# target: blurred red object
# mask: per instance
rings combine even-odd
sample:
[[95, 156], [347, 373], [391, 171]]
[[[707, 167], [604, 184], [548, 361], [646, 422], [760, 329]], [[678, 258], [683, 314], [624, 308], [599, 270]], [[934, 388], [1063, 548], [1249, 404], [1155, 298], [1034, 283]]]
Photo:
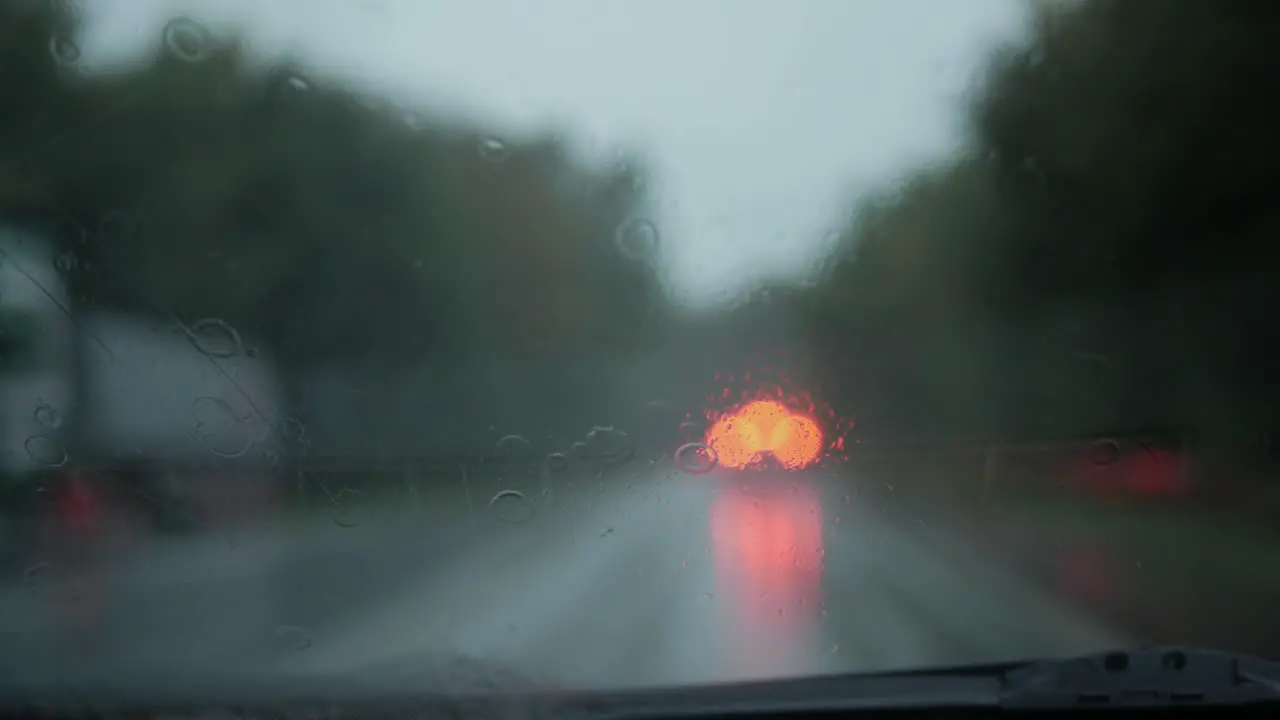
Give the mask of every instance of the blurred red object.
[[94, 536], [101, 529], [104, 504], [103, 491], [98, 481], [87, 473], [73, 469], [58, 486], [55, 492], [55, 508], [59, 529], [78, 536]]
[[109, 523], [105, 482], [101, 477], [80, 469], [72, 469], [52, 482], [54, 512], [50, 552], [55, 563], [62, 568], [57, 593], [67, 628], [76, 639], [80, 651], [93, 649], [99, 640], [104, 616], [106, 586], [100, 562]]

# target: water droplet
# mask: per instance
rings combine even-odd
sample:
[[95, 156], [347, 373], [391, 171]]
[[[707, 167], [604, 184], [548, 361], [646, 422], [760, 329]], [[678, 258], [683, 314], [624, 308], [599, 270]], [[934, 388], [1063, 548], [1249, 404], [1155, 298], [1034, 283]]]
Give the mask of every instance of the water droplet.
[[509, 524], [522, 524], [531, 520], [534, 515], [533, 503], [520, 491], [512, 489], [506, 489], [497, 493], [489, 502], [489, 509], [499, 521]]
[[311, 439], [307, 437], [305, 425], [295, 418], [288, 418], [275, 425], [276, 433], [282, 444], [282, 451], [297, 457], [303, 457], [307, 454]]
[[191, 341], [199, 351], [213, 358], [228, 358], [233, 357], [241, 353], [243, 349], [243, 343], [237, 331], [223, 320], [216, 318], [205, 318], [196, 321], [190, 325], [189, 329]]
[[368, 500], [365, 494], [353, 488], [344, 488], [330, 498], [334, 509], [331, 515], [333, 522], [341, 527], [351, 528], [366, 522], [370, 519], [371, 511]]
[[29, 456], [36, 462], [45, 467], [60, 467], [68, 463], [69, 457], [61, 441], [53, 437], [40, 435], [30, 437], [24, 442], [24, 447]]
[[295, 74], [291, 74], [284, 80], [284, 87], [288, 90], [300, 92], [305, 92], [311, 90], [311, 84], [307, 79]]
[[1119, 445], [1115, 440], [1105, 439], [1095, 442], [1091, 448], [1089, 453], [1091, 461], [1097, 465], [1109, 465], [1119, 460], [1121, 453]]
[[26, 590], [42, 597], [48, 597], [51, 593], [54, 580], [53, 566], [47, 562], [41, 562], [24, 569], [22, 585]]
[[413, 110], [405, 110], [400, 115], [401, 119], [405, 126], [411, 130], [416, 130], [424, 128], [427, 124], [426, 120], [420, 112]]
[[481, 140], [479, 144], [479, 151], [481, 158], [489, 162], [501, 162], [506, 160], [509, 155], [509, 150], [506, 144], [502, 140], [495, 137], [486, 137]]
[[313, 639], [310, 633], [300, 626], [279, 626], [274, 633], [274, 639], [277, 645], [283, 649], [294, 651], [302, 651], [310, 648], [313, 643]]
[[203, 446], [216, 456], [227, 458], [237, 458], [246, 454], [256, 441], [248, 416], [239, 416], [231, 406], [222, 398], [210, 396], [196, 398], [192, 404], [192, 413], [195, 419], [194, 438]]
[[698, 442], [702, 439], [704, 432], [702, 427], [697, 423], [690, 421], [686, 421], [679, 424], [679, 431], [682, 438], [686, 443], [693, 443]]
[[713, 448], [703, 443], [686, 443], [678, 448], [674, 454], [674, 460], [677, 467], [689, 474], [703, 474], [711, 472], [718, 465], [718, 458]]
[[77, 63], [81, 56], [81, 49], [77, 42], [72, 39], [58, 36], [50, 38], [49, 51], [54, 61], [61, 65], [71, 65]]
[[45, 402], [41, 401], [37, 406], [33, 414], [35, 421], [41, 425], [49, 429], [58, 429], [63, 423], [63, 418], [55, 409]]
[[54, 259], [53, 263], [55, 270], [61, 273], [68, 273], [75, 269], [77, 265], [77, 260], [75, 255], [68, 251], [58, 254]]
[[496, 444], [496, 453], [500, 455], [513, 455], [525, 453], [533, 447], [532, 443], [522, 436], [515, 434], [512, 434], [501, 437]]
[[644, 218], [631, 218], [620, 224], [615, 232], [615, 243], [620, 252], [628, 259], [639, 261], [648, 261], [656, 255], [659, 242], [659, 234], [655, 225], [650, 221]]
[[624, 464], [633, 457], [634, 452], [630, 445], [627, 433], [612, 426], [595, 426], [588, 433], [584, 442], [586, 455], [593, 459], [611, 464]]
[[163, 36], [165, 47], [178, 59], [185, 62], [194, 63], [201, 62], [209, 57], [213, 40], [208, 30], [193, 20], [186, 18], [178, 18], [171, 21], [164, 27]]
[[544, 460], [544, 466], [548, 472], [556, 473], [565, 471], [569, 468], [570, 464], [569, 458], [563, 453], [549, 453]]

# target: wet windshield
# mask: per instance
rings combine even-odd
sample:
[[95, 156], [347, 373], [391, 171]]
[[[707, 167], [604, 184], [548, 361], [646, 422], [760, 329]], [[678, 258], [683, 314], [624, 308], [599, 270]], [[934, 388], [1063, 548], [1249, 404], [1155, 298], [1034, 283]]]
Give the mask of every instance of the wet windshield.
[[243, 0], [2, 0], [0, 11], [0, 676], [20, 682], [176, 676], [411, 678], [416, 689], [470, 681], [593, 688], [672, 685], [1012, 659], [1172, 642], [1280, 655], [1276, 440], [1280, 401], [1268, 352], [1276, 218], [1266, 178], [1275, 173], [1272, 40], [1280, 31], [1280, 5], [1233, 0], [888, 2], [392, 0], [274, 3]]

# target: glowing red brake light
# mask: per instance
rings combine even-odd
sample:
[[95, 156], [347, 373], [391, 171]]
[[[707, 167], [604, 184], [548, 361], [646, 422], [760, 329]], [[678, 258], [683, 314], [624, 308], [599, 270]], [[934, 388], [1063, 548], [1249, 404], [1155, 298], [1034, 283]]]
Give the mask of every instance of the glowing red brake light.
[[788, 409], [780, 403], [767, 400], [756, 400], [720, 417], [707, 432], [706, 442], [715, 452], [721, 466], [736, 469], [745, 468], [767, 453], [788, 469], [802, 468], [819, 461], [823, 448], [823, 434], [817, 422], [805, 415]]

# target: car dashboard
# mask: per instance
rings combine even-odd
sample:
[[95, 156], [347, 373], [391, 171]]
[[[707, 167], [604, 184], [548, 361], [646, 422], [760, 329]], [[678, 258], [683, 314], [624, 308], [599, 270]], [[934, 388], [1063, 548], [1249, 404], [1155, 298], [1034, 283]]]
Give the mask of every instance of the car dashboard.
[[363, 685], [348, 682], [258, 683], [203, 681], [200, 687], [138, 678], [132, 686], [83, 684], [80, 688], [0, 690], [0, 717], [90, 720], [94, 718], [162, 718], [176, 720], [231, 720], [304, 718], [308, 720], [396, 720], [412, 718], [567, 718], [573, 720], [702, 720], [756, 718], [897, 716], [934, 718], [1093, 713], [1102, 711], [1183, 716], [1274, 715], [1280, 710], [1280, 663], [1219, 652], [1177, 648], [1156, 648], [1068, 658], [921, 670], [614, 692], [557, 691], [544, 689], [479, 693], [415, 693], [403, 676], [393, 684], [384, 679]]

